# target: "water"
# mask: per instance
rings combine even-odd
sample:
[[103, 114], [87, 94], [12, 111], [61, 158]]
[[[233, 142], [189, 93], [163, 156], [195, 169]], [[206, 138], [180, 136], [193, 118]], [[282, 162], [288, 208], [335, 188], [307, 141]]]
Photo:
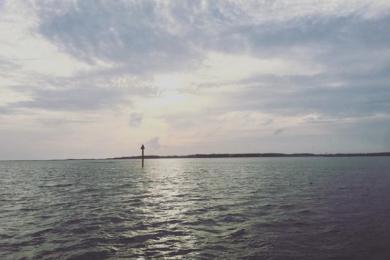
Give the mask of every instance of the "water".
[[266, 158], [147, 160], [145, 169], [140, 169], [140, 162], [135, 160], [45, 161], [0, 162], [0, 259], [146, 259], [153, 258], [178, 259], [359, 259], [390, 259], [390, 157], [360, 157], [356, 158]]

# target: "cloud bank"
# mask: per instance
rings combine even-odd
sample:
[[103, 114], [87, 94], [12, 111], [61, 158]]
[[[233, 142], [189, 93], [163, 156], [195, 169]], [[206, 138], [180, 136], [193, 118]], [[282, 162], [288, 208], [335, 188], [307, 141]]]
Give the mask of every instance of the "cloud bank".
[[[280, 1], [85, 1], [4, 1], [0, 6], [0, 141], [5, 144], [0, 151], [0, 159], [30, 158], [105, 157], [138, 153], [139, 143], [150, 141], [163, 154], [180, 154], [202, 152], [368, 152], [390, 150], [389, 116], [390, 108], [390, 5], [388, 1]], [[39, 156], [35, 151], [36, 140], [41, 140]], [[19, 142], [21, 135], [26, 142]]]

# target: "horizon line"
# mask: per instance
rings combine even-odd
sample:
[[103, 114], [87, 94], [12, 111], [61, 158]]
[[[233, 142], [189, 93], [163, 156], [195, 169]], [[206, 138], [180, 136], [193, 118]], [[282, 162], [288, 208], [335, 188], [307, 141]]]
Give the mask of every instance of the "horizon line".
[[[304, 152], [300, 153], [288, 153], [269, 152], [265, 153], [198, 153], [182, 155], [145, 155], [144, 158], [147, 159], [186, 159], [217, 158], [252, 158], [287, 157], [353, 157], [376, 156], [390, 156], [390, 152], [370, 152], [348, 153], [308, 153]], [[137, 159], [141, 159], [141, 155], [131, 156], [108, 157], [104, 158], [75, 158], [53, 159], [0, 159], [0, 161], [55, 161], [78, 160], [114, 160]]]

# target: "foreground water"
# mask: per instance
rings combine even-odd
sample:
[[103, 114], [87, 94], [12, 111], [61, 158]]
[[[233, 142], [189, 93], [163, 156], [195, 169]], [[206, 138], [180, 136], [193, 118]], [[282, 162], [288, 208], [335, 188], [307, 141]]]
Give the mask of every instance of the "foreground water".
[[356, 158], [283, 158], [147, 160], [145, 169], [140, 169], [140, 162], [134, 160], [40, 161], [0, 162], [0, 259], [108, 259], [133, 258], [240, 259], [390, 259], [390, 157], [360, 157]]

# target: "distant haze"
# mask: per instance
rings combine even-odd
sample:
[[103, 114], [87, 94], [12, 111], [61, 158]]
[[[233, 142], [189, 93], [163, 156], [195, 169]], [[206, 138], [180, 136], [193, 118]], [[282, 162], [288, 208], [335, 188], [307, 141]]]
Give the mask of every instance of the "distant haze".
[[94, 158], [139, 155], [142, 142], [146, 147], [145, 154], [246, 153], [258, 152], [309, 153], [332, 153], [377, 152], [390, 151], [390, 1], [347, 0], [247, 1], [220, 0], [200, 1], [88, 1], [38, 1], [0, 0], [0, 159]]

